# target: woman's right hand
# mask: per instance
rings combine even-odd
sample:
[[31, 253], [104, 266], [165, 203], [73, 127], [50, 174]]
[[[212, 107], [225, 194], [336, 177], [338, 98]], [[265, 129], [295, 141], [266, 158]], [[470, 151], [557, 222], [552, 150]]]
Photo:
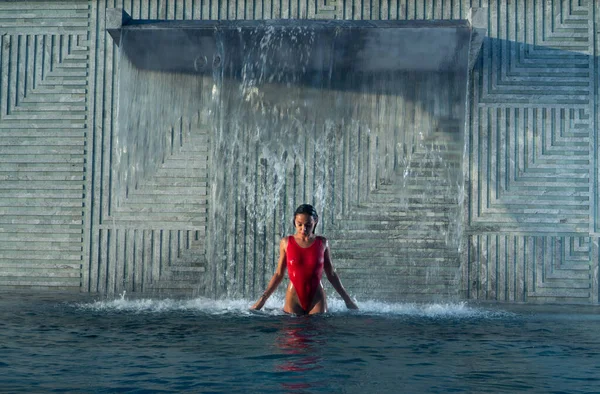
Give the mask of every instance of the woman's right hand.
[[267, 295], [263, 294], [250, 309], [253, 310], [260, 310], [264, 305], [266, 301], [266, 296]]

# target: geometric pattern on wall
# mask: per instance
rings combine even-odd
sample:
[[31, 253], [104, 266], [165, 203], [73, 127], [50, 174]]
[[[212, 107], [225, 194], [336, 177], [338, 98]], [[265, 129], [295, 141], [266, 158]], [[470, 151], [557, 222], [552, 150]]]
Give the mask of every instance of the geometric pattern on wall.
[[[597, 62], [593, 60], [595, 27], [590, 21], [597, 3], [590, 1], [566, 2], [561, 1], [525, 2], [492, 2], [489, 6], [488, 38], [484, 43], [480, 60], [473, 73], [468, 148], [469, 166], [466, 174], [468, 193], [467, 247], [463, 276], [465, 289], [470, 298], [547, 302], [598, 302], [598, 270], [597, 243], [588, 237], [593, 228], [590, 212], [597, 199], [591, 185], [598, 171], [594, 163], [597, 156], [597, 132], [594, 102], [594, 85], [597, 81]], [[499, 264], [504, 257], [509, 264]]]
[[[502, 2], [490, 7], [489, 39], [484, 42], [481, 66], [475, 71], [471, 113], [470, 170], [471, 185], [469, 223], [471, 232], [486, 231], [588, 233], [590, 199], [589, 188], [591, 164], [589, 150], [593, 127], [592, 88], [594, 79], [590, 59], [592, 53], [593, 33], [587, 22], [591, 14], [589, 2], [570, 3], [561, 8], [559, 2], [524, 2], [512, 4]], [[519, 15], [520, 19], [506, 18], [510, 15]], [[545, 15], [543, 22], [535, 16]]]
[[44, 288], [62, 290], [72, 289], [78, 290], [81, 286], [84, 204], [85, 148], [87, 121], [86, 115], [89, 50], [88, 34], [89, 12], [87, 5], [74, 2], [59, 2], [38, 4], [23, 2], [5, 2], [0, 5], [0, 214], [0, 285], [5, 288]]
[[[108, 209], [106, 176], [98, 176], [111, 165], [103, 151], [113, 132], [117, 101], [114, 71], [118, 69], [118, 56], [113, 41], [105, 34], [104, 13], [107, 7], [123, 7], [134, 19], [255, 19], [335, 17], [341, 19], [442, 19], [465, 18], [470, 5], [490, 7], [489, 34], [472, 82], [476, 98], [471, 104], [470, 173], [467, 196], [474, 213], [467, 226], [469, 250], [489, 250], [494, 243], [509, 246], [497, 248], [511, 261], [528, 261], [527, 268], [536, 267], [536, 292], [528, 300], [564, 300], [570, 283], [582, 292], [586, 260], [591, 266], [592, 296], [577, 298], [598, 303], [598, 233], [600, 229], [600, 158], [598, 130], [600, 100], [592, 100], [600, 89], [598, 74], [600, 3], [589, 0], [515, 1], [427, 0], [355, 1], [346, 0], [290, 1], [226, 1], [101, 0], [95, 1], [17, 1], [0, 3], [0, 34], [2, 38], [0, 96], [0, 143], [5, 152], [22, 150], [18, 157], [11, 153], [1, 154], [0, 181], [0, 287], [26, 286], [77, 289], [80, 283], [78, 268], [83, 265], [83, 290], [138, 289], [145, 280], [149, 287], [156, 264], [144, 272], [141, 257], [166, 262], [188, 238], [185, 228], [113, 227], [105, 221]], [[40, 55], [53, 38], [57, 55], [76, 56], [64, 64], [56, 63], [55, 85], [47, 92], [42, 89]], [[471, 298], [506, 299], [501, 293], [503, 282], [493, 283], [488, 275], [485, 290], [477, 293], [480, 284], [465, 283]], [[587, 196], [594, 239], [589, 239], [578, 216], [583, 214], [585, 193], [582, 189], [569, 194], [564, 190], [582, 187], [587, 177], [590, 192]], [[535, 211], [544, 205], [540, 187], [554, 194], [559, 210]], [[83, 117], [69, 119], [63, 107], [72, 107], [76, 115], [82, 105], [86, 109]], [[127, 270], [116, 262], [128, 256], [138, 264]], [[546, 216], [552, 224], [539, 227], [529, 221]], [[72, 209], [74, 214], [66, 222], [55, 213]], [[475, 273], [475, 259], [470, 251], [467, 268]], [[511, 292], [508, 299], [523, 300], [525, 292]], [[515, 201], [527, 200], [532, 210], [522, 210]], [[19, 191], [14, 186], [25, 182], [36, 187]], [[589, 166], [583, 164], [586, 140], [588, 142]], [[82, 188], [64, 193], [58, 191], [79, 183]], [[504, 277], [519, 277], [518, 267], [511, 274], [509, 265]], [[43, 81], [52, 81], [48, 68], [44, 68]], [[69, 42], [80, 48], [72, 52], [65, 47]], [[51, 163], [39, 161], [40, 156], [58, 160]], [[105, 276], [112, 272], [122, 272], [121, 278]], [[548, 92], [554, 92], [560, 100], [552, 101]], [[553, 269], [544, 277], [554, 255]], [[476, 187], [478, 183], [487, 188], [484, 194]], [[19, 61], [6, 62], [8, 55]], [[114, 264], [102, 266], [109, 258]], [[484, 129], [491, 119], [492, 129]], [[97, 279], [91, 285], [89, 274]], [[505, 153], [513, 146], [516, 153]], [[546, 180], [556, 178], [552, 186]], [[70, 149], [66, 156], [60, 149]]]
[[589, 229], [590, 179], [589, 151], [590, 119], [583, 110], [555, 108], [479, 108], [472, 118], [470, 149], [471, 166], [470, 171], [470, 194], [469, 231], [551, 233], [588, 233]]
[[[155, 170], [146, 173], [128, 192], [120, 204], [116, 205], [117, 191], [103, 192], [110, 200], [110, 208], [102, 218], [97, 252], [98, 262], [89, 269], [89, 281], [92, 291], [119, 293], [123, 291], [165, 291], [171, 294], [182, 289], [188, 290], [198, 288], [206, 265], [204, 244], [207, 216], [207, 188], [208, 176], [207, 169], [209, 142], [208, 133], [197, 114], [191, 118], [182, 117], [177, 124], [168, 128], [164, 134], [167, 149]], [[110, 178], [111, 171], [106, 171], [102, 176]], [[108, 180], [105, 184], [115, 185]]]
[[[94, 177], [91, 222], [89, 267], [83, 271], [83, 286], [85, 291], [119, 293], [123, 291], [161, 291], [176, 292], [183, 288], [187, 290], [200, 288], [199, 281], [205, 269], [204, 251], [204, 239], [206, 223], [206, 162], [208, 141], [204, 130], [200, 130], [199, 117], [180, 118], [178, 122], [164, 129], [169, 149], [164, 156], [161, 165], [138, 182], [137, 188], [130, 188], [127, 196], [118, 206], [115, 186], [110, 174], [113, 162], [113, 142], [117, 131], [116, 116], [118, 101], [118, 81], [119, 59], [118, 48], [105, 29], [105, 11], [107, 7], [123, 6], [133, 17], [155, 19], [192, 19], [208, 12], [219, 12], [219, 2], [213, 2], [210, 8], [204, 1], [193, 4], [171, 1], [136, 1], [126, 4], [101, 1], [92, 5], [92, 14], [97, 15], [96, 24], [91, 25], [92, 41], [96, 43], [97, 61], [91, 65], [91, 73], [95, 74], [96, 89], [93, 114], [102, 131], [95, 136], [95, 145], [101, 147], [93, 158]], [[173, 187], [179, 192], [175, 195], [165, 191]]]
[[117, 228], [101, 228], [98, 232], [98, 241], [97, 260], [85, 277], [91, 292], [99, 292], [103, 294], [119, 294], [123, 292], [146, 292], [174, 294], [183, 293], [188, 296], [197, 294], [201, 289], [201, 280], [206, 268], [206, 263], [202, 255], [204, 246], [201, 238], [195, 230], [173, 230], [115, 227]]
[[468, 298], [484, 300], [528, 302], [587, 303], [598, 303], [598, 240], [590, 237], [494, 235], [470, 235], [468, 243], [470, 257], [469, 264], [464, 266], [464, 276], [469, 282]]
[[[351, 201], [347, 211], [328, 232], [332, 249], [332, 256], [346, 287], [357, 293], [376, 299], [395, 301], [456, 300], [460, 295], [460, 268], [459, 254], [453, 242], [456, 235], [452, 226], [458, 214], [458, 191], [452, 177], [461, 166], [462, 146], [455, 136], [459, 134], [457, 127], [439, 130], [426, 136], [413, 153], [409, 166], [397, 169], [387, 182], [372, 188], [359, 199]], [[370, 154], [375, 165], [367, 167], [366, 178], [374, 178], [383, 166], [383, 159], [379, 163], [377, 151], [373, 149]], [[437, 153], [436, 147], [444, 147]], [[351, 136], [343, 141], [351, 140]]]
[[117, 192], [111, 183], [112, 189], [109, 194], [112, 198], [110, 211], [102, 219], [102, 223], [106, 225], [148, 226], [149, 222], [154, 227], [168, 228], [185, 226], [194, 230], [205, 227], [207, 207], [207, 188], [208, 176], [207, 172], [209, 144], [209, 130], [202, 128], [203, 124], [199, 122], [200, 117], [196, 115], [191, 118], [181, 117], [176, 124], [167, 128], [164, 134], [166, 151], [161, 158], [156, 158], [157, 168], [149, 170], [147, 176], [139, 180], [136, 185], [127, 188], [127, 194], [120, 204], [116, 204]]
[[134, 19], [196, 20], [250, 20], [273, 19], [334, 19], [336, 15], [336, 5], [340, 0], [311, 0], [307, 1], [285, 0], [265, 0], [261, 1], [249, 0], [215, 1], [207, 0], [140, 0], [126, 1], [100, 0], [97, 8], [101, 10], [107, 7], [121, 7]]
[[595, 105], [593, 108], [594, 115], [592, 119], [593, 127], [591, 138], [591, 163], [592, 181], [591, 193], [592, 193], [590, 214], [592, 223], [589, 230], [597, 236], [600, 235], [600, 134], [599, 130], [600, 126], [600, 101], [598, 97], [600, 90], [600, 77], [599, 73], [600, 67], [600, 4], [595, 1], [594, 10], [594, 14], [596, 18], [593, 22], [595, 29], [595, 42], [593, 67], [594, 73], [594, 89]]
[[588, 22], [592, 13], [590, 2], [533, 2], [529, 1], [513, 2], [490, 2], [489, 15], [488, 37], [482, 49], [483, 66], [479, 82], [479, 104], [490, 106], [496, 105], [509, 106], [555, 106], [562, 108], [590, 110], [592, 83], [590, 57], [593, 53], [593, 27]]

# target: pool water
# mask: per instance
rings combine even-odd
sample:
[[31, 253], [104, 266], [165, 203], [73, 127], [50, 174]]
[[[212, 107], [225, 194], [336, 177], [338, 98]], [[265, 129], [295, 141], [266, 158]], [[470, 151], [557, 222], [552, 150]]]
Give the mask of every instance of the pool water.
[[281, 299], [268, 300], [265, 311], [253, 312], [247, 310], [253, 300], [163, 299], [130, 299], [126, 296], [110, 300], [76, 296], [0, 294], [0, 392], [84, 392], [305, 393], [322, 392], [347, 393], [510, 392], [571, 393], [600, 392], [600, 307], [593, 307], [451, 304], [391, 304], [358, 300], [361, 311], [347, 311], [340, 301], [331, 300], [329, 314], [309, 317], [288, 316], [280, 311]]

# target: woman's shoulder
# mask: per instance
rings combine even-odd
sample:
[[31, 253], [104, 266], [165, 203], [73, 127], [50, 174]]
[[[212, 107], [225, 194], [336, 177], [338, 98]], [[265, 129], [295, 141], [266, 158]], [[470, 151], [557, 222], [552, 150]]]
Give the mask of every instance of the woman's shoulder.
[[317, 237], [316, 235], [317, 240], [320, 240], [321, 241], [323, 245], [327, 245], [328, 241], [326, 237], [318, 235]]
[[290, 237], [293, 237], [293, 235], [285, 235], [287, 236], [283, 236], [280, 241], [280, 245], [287, 246], [287, 244], [289, 240]]

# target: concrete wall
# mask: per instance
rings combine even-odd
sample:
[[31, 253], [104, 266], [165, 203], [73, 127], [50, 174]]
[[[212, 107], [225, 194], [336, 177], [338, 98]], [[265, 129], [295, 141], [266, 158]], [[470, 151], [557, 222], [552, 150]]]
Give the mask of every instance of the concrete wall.
[[[179, 145], [126, 206], [113, 207], [115, 182], [111, 171], [116, 123], [119, 60], [117, 47], [105, 31], [105, 8], [122, 7], [136, 19], [254, 19], [291, 18], [386, 19], [465, 19], [470, 6], [488, 7], [488, 34], [470, 80], [470, 97], [467, 107], [464, 214], [460, 294], [469, 299], [512, 301], [598, 303], [600, 208], [598, 117], [598, 66], [600, 7], [595, 1], [370, 1], [199, 1], [136, 0], [132, 1], [17, 1], [0, 3], [0, 150], [0, 289], [26, 288], [111, 293], [130, 291], [202, 292], [206, 274], [215, 275], [219, 262], [206, 262], [204, 241], [210, 218], [210, 135], [204, 132], [202, 114], [178, 119], [168, 130]], [[274, 241], [280, 235], [278, 231], [245, 241], [247, 256], [273, 255]], [[259, 279], [254, 287], [245, 287], [242, 296], [253, 296], [262, 283]], [[197, 139], [192, 145], [184, 139], [191, 134]]]

